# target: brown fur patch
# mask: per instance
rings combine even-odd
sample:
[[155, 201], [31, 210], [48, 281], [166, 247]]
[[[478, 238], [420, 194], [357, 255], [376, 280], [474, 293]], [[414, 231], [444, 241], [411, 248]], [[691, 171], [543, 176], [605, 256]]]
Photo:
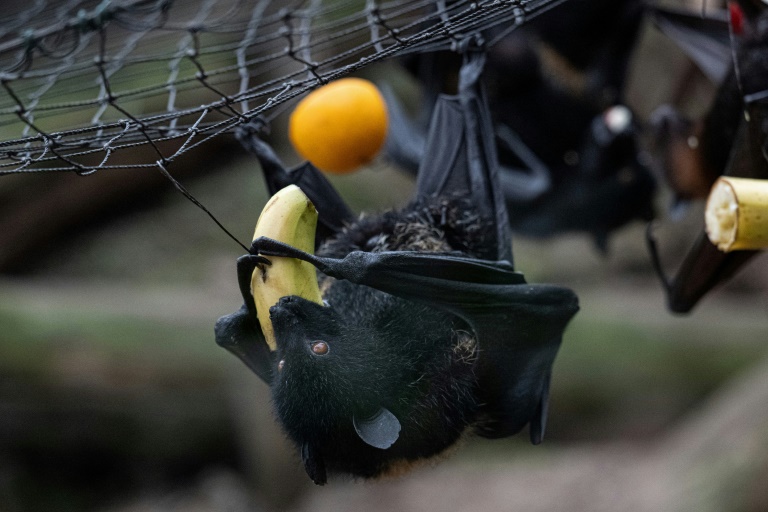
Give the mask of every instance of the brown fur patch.
[[708, 196], [711, 187], [717, 175], [709, 170], [702, 156], [700, 146], [691, 143], [694, 141], [698, 142], [701, 130], [700, 125], [696, 125], [689, 133], [673, 134], [667, 150], [665, 170], [669, 184], [681, 198], [689, 199], [704, 198]]
[[439, 229], [433, 225], [426, 223], [413, 222], [411, 223], [400, 222], [395, 224], [392, 235], [381, 235], [374, 239], [370, 240], [369, 251], [376, 252], [395, 250], [407, 250], [429, 252], [443, 252], [450, 251], [451, 248], [445, 239], [444, 233]]
[[432, 467], [436, 466], [451, 456], [465, 443], [466, 439], [471, 433], [471, 429], [467, 428], [457, 442], [440, 454], [429, 458], [423, 458], [412, 460], [401, 459], [391, 463], [387, 469], [376, 478], [382, 480], [396, 480], [406, 475], [412, 471], [418, 469], [425, 467]]
[[330, 289], [336, 279], [329, 277], [323, 275], [323, 276], [319, 278], [319, 288], [321, 296], [325, 297], [326, 292]]

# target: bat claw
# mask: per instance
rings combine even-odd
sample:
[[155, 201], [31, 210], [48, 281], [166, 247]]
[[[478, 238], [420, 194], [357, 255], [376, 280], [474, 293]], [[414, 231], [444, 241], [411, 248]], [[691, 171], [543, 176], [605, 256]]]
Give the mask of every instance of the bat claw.
[[240, 273], [244, 274], [240, 277], [248, 283], [248, 287], [250, 287], [250, 276], [254, 269], [258, 269], [260, 272], [263, 279], [265, 278], [266, 272], [266, 267], [271, 266], [272, 262], [267, 258], [259, 254], [254, 253], [253, 249], [251, 249], [249, 254], [242, 256], [238, 261], [238, 263], [241, 268]]
[[252, 254], [248, 256], [248, 260], [253, 263], [255, 267], [261, 268], [264, 266], [269, 266], [273, 263], [267, 258], [259, 254]]
[[266, 267], [271, 266], [271, 261], [265, 257], [261, 256], [255, 256], [255, 265], [259, 270], [261, 274], [262, 280], [266, 280]]

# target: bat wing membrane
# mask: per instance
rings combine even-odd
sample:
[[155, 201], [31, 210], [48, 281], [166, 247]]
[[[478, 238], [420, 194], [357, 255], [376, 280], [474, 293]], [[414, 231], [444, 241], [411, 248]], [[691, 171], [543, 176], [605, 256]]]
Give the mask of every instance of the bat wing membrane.
[[716, 11], [704, 16], [699, 13], [691, 13], [683, 11], [666, 9], [658, 6], [651, 9], [654, 22], [660, 31], [675, 42], [680, 49], [690, 58], [713, 83], [721, 83], [732, 67], [733, 63], [728, 17], [726, 11]]

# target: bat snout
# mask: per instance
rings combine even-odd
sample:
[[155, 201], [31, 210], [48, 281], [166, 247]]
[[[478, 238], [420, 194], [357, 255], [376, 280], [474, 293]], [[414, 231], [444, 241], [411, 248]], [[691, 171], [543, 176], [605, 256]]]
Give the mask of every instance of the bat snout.
[[293, 295], [280, 298], [278, 302], [270, 308], [270, 318], [273, 315], [292, 315], [304, 318], [313, 317], [317, 311], [325, 309], [324, 306], [298, 296]]
[[269, 310], [269, 314], [270, 320], [276, 333], [295, 331], [299, 326], [302, 320], [301, 310], [297, 297], [288, 296], [282, 298], [274, 305]]
[[271, 319], [273, 323], [287, 321], [298, 316], [300, 309], [298, 306], [299, 302], [295, 296], [287, 296], [279, 299], [279, 301], [269, 309]]
[[279, 337], [302, 337], [303, 334], [323, 332], [325, 334], [332, 334], [324, 332], [336, 324], [334, 314], [330, 307], [326, 307], [298, 296], [287, 296], [282, 298], [270, 308], [270, 319], [279, 342]]

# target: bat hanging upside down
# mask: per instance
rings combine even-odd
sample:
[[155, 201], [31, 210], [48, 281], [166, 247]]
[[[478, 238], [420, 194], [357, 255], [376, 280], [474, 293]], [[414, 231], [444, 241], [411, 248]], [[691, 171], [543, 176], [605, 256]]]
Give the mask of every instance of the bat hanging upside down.
[[[234, 353], [271, 387], [276, 417], [301, 454], [306, 471], [316, 484], [325, 484], [329, 472], [372, 478], [398, 472], [416, 462], [438, 456], [469, 431], [490, 439], [511, 436], [530, 423], [531, 442], [540, 443], [544, 432], [551, 368], [566, 325], [579, 308], [573, 291], [553, 285], [531, 285], [513, 268], [507, 212], [497, 181], [497, 162], [488, 109], [478, 83], [485, 56], [480, 52], [468, 52], [462, 69], [459, 95], [441, 97], [433, 117], [424, 159], [418, 173], [416, 198], [402, 210], [356, 218], [322, 174], [309, 163], [287, 171], [264, 142], [242, 131], [240, 140], [260, 158], [271, 194], [290, 184], [299, 186], [316, 207], [319, 215], [314, 255], [271, 238], [256, 238], [248, 254], [238, 260], [239, 284], [245, 303], [240, 310], [217, 321], [216, 342]], [[285, 296], [269, 309], [275, 346], [272, 350], [259, 323], [251, 287], [252, 272], [269, 271], [274, 259], [287, 257], [308, 262], [318, 269], [323, 304], [297, 296]]]

